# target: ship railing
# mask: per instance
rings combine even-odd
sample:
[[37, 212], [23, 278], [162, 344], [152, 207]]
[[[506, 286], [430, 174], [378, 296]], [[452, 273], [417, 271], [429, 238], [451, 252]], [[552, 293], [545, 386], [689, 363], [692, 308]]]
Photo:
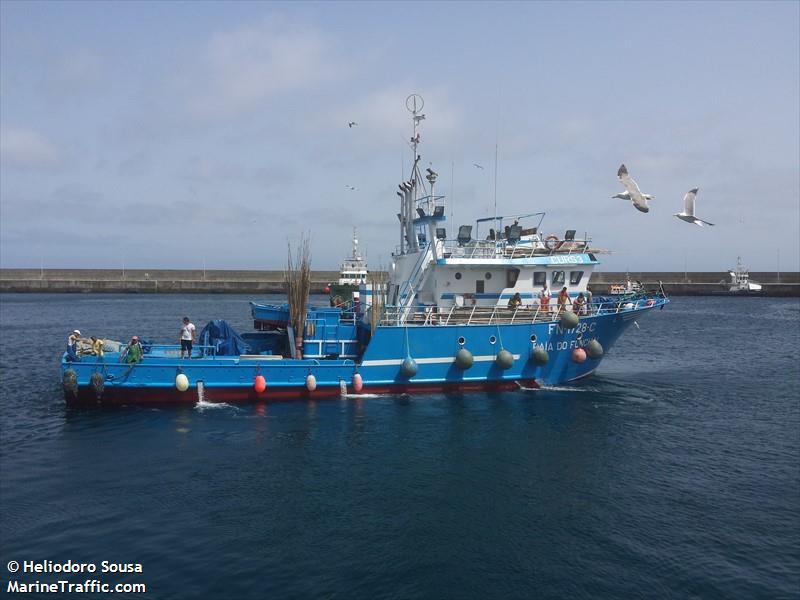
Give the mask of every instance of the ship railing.
[[443, 240], [442, 247], [445, 258], [482, 259], [507, 258], [530, 258], [539, 256], [582, 254], [589, 251], [591, 238], [582, 239], [562, 240], [561, 239], [541, 240], [537, 238], [531, 239], [524, 239], [514, 242], [503, 239], [493, 240], [472, 240], [468, 241], [450, 240]]
[[[379, 324], [386, 325], [430, 326], [437, 325], [479, 325], [541, 323], [558, 321], [565, 310], [571, 312], [571, 306], [564, 309], [552, 304], [546, 307], [536, 304], [511, 308], [503, 306], [461, 306], [441, 307], [420, 305], [409, 308], [393, 306], [384, 306]], [[578, 317], [583, 317], [630, 311], [652, 306], [646, 303], [651, 300], [655, 303], [666, 298], [661, 292], [632, 295], [611, 301], [603, 300], [585, 305]]]
[[[181, 348], [181, 344], [155, 344], [142, 342], [143, 352], [144, 356], [162, 357], [166, 357], [174, 354], [179, 355]], [[193, 344], [192, 356], [196, 356], [195, 351], [199, 351], [199, 356], [204, 357], [209, 356], [213, 357], [216, 356], [216, 347], [212, 345]], [[129, 348], [130, 344], [125, 344], [120, 346], [119, 354], [121, 358], [125, 356]]]
[[[381, 325], [399, 325], [420, 326], [443, 325], [483, 325], [537, 323], [557, 320], [559, 314], [556, 308], [543, 309], [539, 306], [526, 306], [513, 309], [500, 306], [476, 306], [458, 307], [454, 305], [449, 308], [439, 309], [433, 306], [425, 306], [413, 307], [406, 316], [405, 310], [399, 307], [389, 306], [385, 307], [380, 321]], [[589, 314], [588, 309], [585, 314]]]

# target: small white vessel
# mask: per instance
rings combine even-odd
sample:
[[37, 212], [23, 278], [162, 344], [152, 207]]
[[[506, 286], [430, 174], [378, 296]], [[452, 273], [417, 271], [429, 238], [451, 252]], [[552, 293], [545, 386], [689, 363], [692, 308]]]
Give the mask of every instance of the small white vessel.
[[344, 301], [351, 299], [353, 293], [358, 291], [360, 285], [366, 285], [369, 274], [366, 260], [361, 254], [359, 250], [359, 245], [356, 228], [353, 227], [352, 254], [344, 259], [340, 267], [339, 279], [335, 282], [329, 284], [326, 289], [326, 293], [330, 293], [331, 298], [339, 298], [339, 300]]
[[729, 290], [730, 294], [759, 294], [763, 290], [760, 284], [750, 281], [749, 270], [741, 264], [741, 257], [737, 257], [737, 265], [735, 270], [728, 270], [731, 280]]
[[340, 269], [340, 277], [338, 283], [341, 286], [353, 286], [357, 288], [359, 285], [367, 283], [368, 271], [366, 260], [361, 255], [359, 251], [358, 244], [357, 231], [355, 227], [353, 228], [352, 255], [344, 260]]
[[624, 284], [612, 284], [609, 289], [610, 295], [618, 296], [619, 295], [626, 295], [639, 293], [643, 291], [643, 286], [640, 281], [632, 282], [629, 274], [626, 272], [626, 280]]

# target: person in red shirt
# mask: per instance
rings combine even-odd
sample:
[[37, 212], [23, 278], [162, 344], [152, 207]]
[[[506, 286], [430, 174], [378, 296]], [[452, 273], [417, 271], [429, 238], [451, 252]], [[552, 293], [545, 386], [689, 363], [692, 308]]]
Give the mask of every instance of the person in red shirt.
[[540, 305], [540, 309], [543, 313], [547, 314], [549, 311], [550, 291], [545, 283], [539, 295]]

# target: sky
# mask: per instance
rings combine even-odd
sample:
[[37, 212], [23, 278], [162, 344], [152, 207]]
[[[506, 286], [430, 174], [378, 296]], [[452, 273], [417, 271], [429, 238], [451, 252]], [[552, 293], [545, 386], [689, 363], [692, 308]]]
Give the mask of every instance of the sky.
[[[354, 226], [372, 268], [386, 268], [399, 241], [396, 187], [409, 174], [411, 121], [404, 99], [413, 92], [425, 98], [421, 160], [440, 174], [436, 192], [446, 195], [452, 226], [494, 213], [495, 191], [499, 214], [546, 211], [542, 230], [559, 235], [572, 228], [612, 253], [600, 256], [606, 271], [724, 271], [740, 257], [753, 271], [800, 270], [800, 2], [486, 2], [291, 2], [24, 2], [0, 1], [0, 267], [279, 269], [286, 263], [287, 244], [310, 235], [314, 269], [335, 269], [349, 251]], [[644, 192], [656, 195], [647, 215], [611, 195], [623, 190], [615, 174], [623, 161]], [[702, 228], [675, 219], [687, 190], [698, 186], [697, 215], [717, 226]]]

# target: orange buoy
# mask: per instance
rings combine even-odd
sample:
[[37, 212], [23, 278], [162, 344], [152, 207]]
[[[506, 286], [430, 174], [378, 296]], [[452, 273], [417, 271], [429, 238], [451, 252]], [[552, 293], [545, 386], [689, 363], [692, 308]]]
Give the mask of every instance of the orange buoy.
[[356, 393], [361, 392], [363, 388], [363, 381], [362, 376], [358, 373], [353, 374], [352, 382], [353, 388]]
[[263, 375], [258, 374], [255, 378], [254, 383], [254, 388], [257, 393], [263, 393], [266, 388], [266, 381]]
[[583, 348], [575, 348], [572, 353], [572, 360], [577, 363], [584, 363], [587, 357], [586, 352]]
[[308, 390], [313, 392], [316, 388], [317, 386], [317, 382], [315, 377], [313, 374], [309, 374], [306, 379], [306, 386]]

